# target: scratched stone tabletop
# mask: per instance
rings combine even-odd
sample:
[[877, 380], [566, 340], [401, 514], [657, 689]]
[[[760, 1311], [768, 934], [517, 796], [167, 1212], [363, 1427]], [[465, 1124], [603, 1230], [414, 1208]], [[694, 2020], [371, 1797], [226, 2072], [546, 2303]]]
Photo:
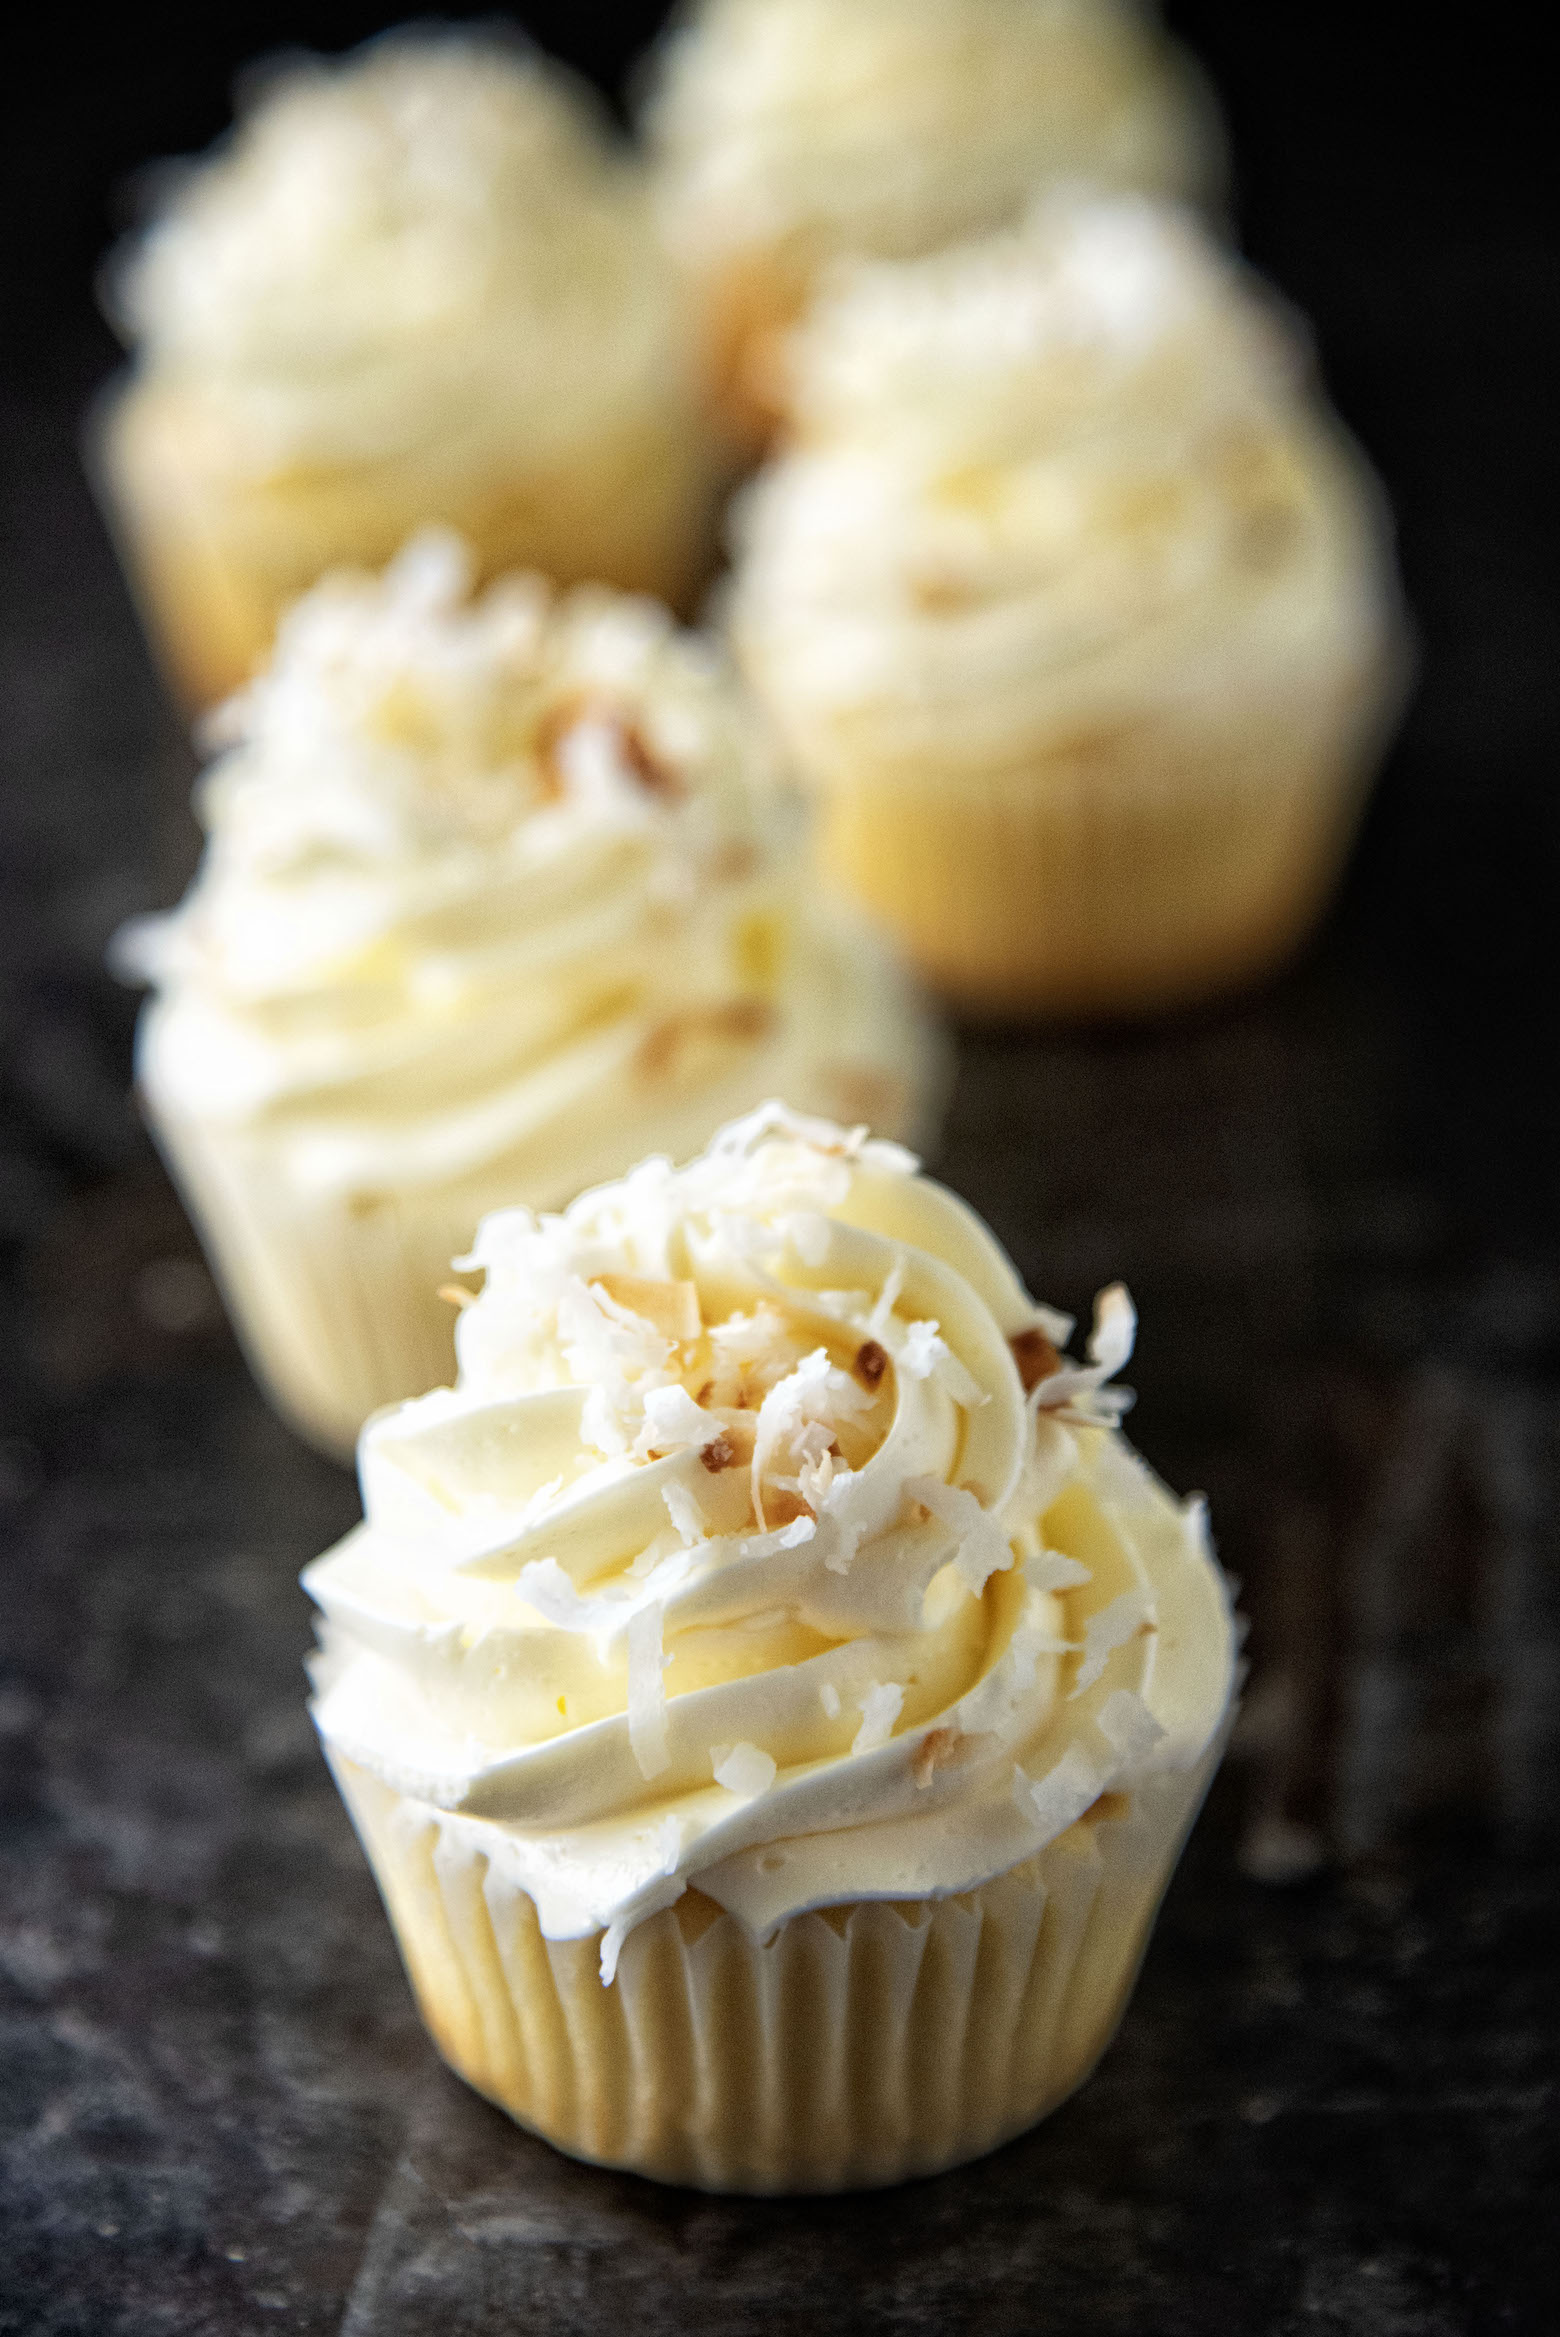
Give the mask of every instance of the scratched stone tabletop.
[[[1503, 214], [1460, 242], [1430, 196], [1343, 220], [1353, 147], [1305, 172], [1303, 126], [1253, 171], [1249, 215], [1288, 286], [1318, 317], [1333, 390], [1389, 481], [1421, 643], [1421, 683], [1337, 912], [1305, 960], [1264, 992], [1159, 1029], [961, 1031], [958, 1084], [937, 1169], [993, 1221], [1036, 1292], [1075, 1311], [1119, 1275], [1142, 1311], [1133, 1437], [1178, 1489], [1203, 1489], [1248, 1622], [1250, 1671], [1237, 1738], [1172, 1888], [1123, 2030], [1088, 2087], [1032, 2134], [965, 2171], [868, 2197], [776, 2203], [708, 2198], [570, 2164], [447, 2075], [420, 2029], [374, 1889], [311, 1736], [301, 1667], [311, 1630], [298, 1570], [357, 1516], [354, 1482], [281, 1427], [250, 1383], [189, 1230], [127, 1099], [134, 1003], [102, 971], [105, 940], [125, 914], [172, 900], [193, 866], [192, 754], [149, 665], [75, 458], [79, 413], [113, 356], [85, 306], [61, 308], [4, 377], [0, 797], [0, 2337], [497, 2336], [502, 2332], [1057, 2332], [1059, 2337], [1471, 2337], [1560, 2327], [1560, 972], [1552, 393], [1541, 380], [1560, 343], [1560, 273]], [[1246, 12], [1210, 10], [1236, 124], [1261, 116]]]

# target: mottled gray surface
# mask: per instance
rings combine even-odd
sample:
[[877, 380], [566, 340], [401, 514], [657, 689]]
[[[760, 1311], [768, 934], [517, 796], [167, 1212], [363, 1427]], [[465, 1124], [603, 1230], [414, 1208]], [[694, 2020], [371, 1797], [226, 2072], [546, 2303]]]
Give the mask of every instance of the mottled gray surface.
[[1255, 1669], [1241, 1736], [1172, 1893], [1124, 2032], [1089, 2088], [1035, 2134], [967, 2172], [861, 2201], [720, 2203], [572, 2167], [446, 2077], [419, 2031], [372, 1888], [304, 1721], [300, 1661], [310, 1634], [296, 1570], [356, 1514], [351, 1481], [290, 1439], [248, 1385], [188, 1233], [124, 1101], [131, 1009], [99, 972], [102, 942], [125, 911], [170, 896], [188, 868], [187, 756], [158, 698], [71, 460], [72, 377], [17, 400], [3, 434], [9, 547], [0, 743], [0, 1227], [8, 1259], [0, 1356], [0, 2333], [44, 2337], [343, 2330], [355, 2337], [825, 2330], [1439, 2337], [1556, 2325], [1557, 2068], [1560, 1260], [1553, 1224], [1560, 1132], [1550, 1073], [1559, 1023], [1548, 768], [1515, 714], [1473, 765], [1465, 713], [1487, 616], [1444, 642], [1457, 689], [1434, 682], [1380, 809], [1344, 917], [1306, 967], [1266, 996], [1162, 1033], [968, 1037], [943, 1169], [1001, 1229], [1039, 1291], [1075, 1308], [1119, 1272], [1143, 1305], [1136, 1434], [1168, 1477], [1209, 1491], [1227, 1565], [1244, 1580]]

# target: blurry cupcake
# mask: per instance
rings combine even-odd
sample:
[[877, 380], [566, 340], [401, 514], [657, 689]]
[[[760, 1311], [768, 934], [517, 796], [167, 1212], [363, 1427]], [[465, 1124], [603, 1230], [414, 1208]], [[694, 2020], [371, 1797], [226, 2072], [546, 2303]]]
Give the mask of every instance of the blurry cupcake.
[[422, 30], [389, 35], [336, 64], [315, 60], [272, 74], [228, 141], [173, 182], [155, 220], [111, 272], [110, 304], [139, 361], [95, 423], [93, 465], [152, 629], [187, 695], [202, 703], [240, 684], [269, 643], [281, 607], [333, 565], [388, 560], [413, 526], [436, 519], [462, 529], [487, 573], [517, 566], [685, 599], [705, 571], [714, 480], [691, 395], [691, 355], [679, 297], [651, 226], [644, 188], [582, 87], [519, 43], [497, 35]]
[[1217, 189], [1221, 152], [1215, 108], [1197, 72], [1136, 0], [702, 0], [663, 43], [644, 107], [666, 236], [697, 294], [708, 374], [726, 421], [739, 436], [764, 436], [784, 391], [774, 360], [775, 333], [797, 315], [822, 265], [837, 255], [910, 257], [1016, 219], [1037, 186], [1069, 179], [1199, 197]]
[[1133, 1312], [1119, 1288], [1102, 1297], [1086, 1365], [1059, 1355], [1071, 1324], [1032, 1302], [984, 1226], [899, 1151], [768, 1106], [680, 1171], [657, 1159], [546, 1220], [509, 1210], [484, 1223], [474, 1252], [487, 1286], [459, 1323], [459, 1384], [372, 1422], [359, 1449], [367, 1521], [304, 1577], [325, 1615], [314, 1718], [386, 1900], [425, 2019], [450, 2064], [512, 2114], [573, 2154], [716, 2190], [834, 2190], [928, 2173], [988, 2150], [1052, 2108], [1087, 2075], [1120, 2018], [1163, 1889], [1219, 1754], [1234, 1678], [1232, 1621], [1198, 1502], [1177, 1503], [1116, 1432]]
[[855, 925], [819, 908], [749, 711], [708, 650], [651, 603], [585, 587], [556, 602], [537, 578], [503, 580], [472, 606], [459, 542], [431, 535], [413, 543], [381, 580], [345, 575], [325, 580], [284, 619], [273, 667], [221, 716], [229, 744], [198, 790], [207, 856], [181, 908], [120, 936], [119, 966], [158, 987], [139, 1031], [138, 1078], [145, 1109], [201, 1231], [254, 1365], [291, 1417], [318, 1441], [344, 1450], [374, 1407], [449, 1378], [453, 1308], [438, 1292], [484, 1211], [509, 1202], [550, 1208], [656, 1146], [684, 1152], [777, 1085], [828, 1112], [901, 1134], [925, 1126], [940, 1058], [896, 973]]
[[820, 302], [791, 345], [798, 440], [748, 491], [732, 610], [738, 650], [821, 801], [823, 869], [877, 912], [949, 995], [977, 1009], [1154, 1009], [1217, 991], [1278, 962], [1316, 918], [1337, 876], [1402, 685], [1404, 657], [1385, 510], [1362, 460], [1321, 402], [1290, 324], [1255, 280], [1176, 209], [1139, 198], [1055, 198], [1017, 230], [917, 262], [858, 264]]

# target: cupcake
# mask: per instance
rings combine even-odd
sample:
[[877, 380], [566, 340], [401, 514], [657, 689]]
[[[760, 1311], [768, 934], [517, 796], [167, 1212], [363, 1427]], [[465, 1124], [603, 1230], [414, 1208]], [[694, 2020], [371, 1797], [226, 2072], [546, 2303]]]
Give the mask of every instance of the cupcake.
[[1051, 197], [1018, 229], [916, 262], [857, 264], [820, 301], [791, 346], [798, 439], [748, 491], [731, 616], [740, 656], [820, 800], [822, 868], [890, 925], [932, 978], [966, 1008], [1093, 1013], [1157, 1009], [1222, 991], [1279, 963], [1316, 919], [1338, 874], [1402, 687], [1405, 658], [1385, 513], [1374, 482], [1309, 378], [1295, 329], [1257, 282], [1180, 211], [1138, 197]]
[[514, 40], [424, 29], [381, 38], [336, 64], [315, 60], [273, 74], [227, 143], [176, 180], [151, 225], [110, 272], [110, 308], [139, 357], [94, 426], [93, 467], [151, 629], [183, 691], [198, 705], [236, 688], [266, 650], [282, 607], [334, 565], [385, 562], [416, 525], [437, 520], [465, 532], [486, 575], [514, 566], [685, 600], [708, 565], [715, 479], [693, 395], [691, 342], [639, 175], [617, 148], [583, 87]]
[[1112, 2036], [1156, 1909], [1221, 1749], [1234, 1681], [1232, 1618], [1198, 1502], [1177, 1503], [1117, 1432], [1134, 1316], [1119, 1287], [1101, 1297], [1085, 1364], [1063, 1359], [1070, 1322], [1033, 1302], [985, 1227], [902, 1150], [771, 1105], [727, 1129], [685, 1169], [657, 1158], [550, 1217], [508, 1209], [483, 1222], [470, 1262], [487, 1281], [459, 1322], [459, 1382], [371, 1422], [359, 1448], [366, 1521], [303, 1577], [323, 1613], [313, 1716], [388, 1907], [426, 2023], [449, 2064], [520, 2121], [574, 2155], [713, 2190], [815, 2191], [883, 2184], [977, 2156], [1035, 2121], [1082, 2081]]
[[508, 1202], [551, 1208], [658, 1144], [683, 1153], [780, 1083], [809, 1104], [898, 1134], [921, 1126], [938, 1084], [939, 1051], [893, 967], [853, 922], [815, 904], [786, 799], [775, 789], [762, 733], [713, 652], [651, 603], [584, 586], [556, 600], [538, 578], [504, 579], [467, 604], [468, 565], [455, 538], [425, 535], [383, 575], [327, 578], [283, 620], [274, 665], [220, 716], [228, 744], [197, 790], [208, 849], [183, 905], [122, 935], [118, 965], [157, 988], [137, 1038], [143, 1106], [199, 1227], [256, 1370], [299, 1427], [346, 1452], [369, 1411], [451, 1376], [453, 1306], [437, 1290], [485, 1211]]
[[694, 291], [713, 396], [738, 438], [762, 438], [784, 396], [773, 358], [776, 333], [799, 313], [822, 266], [837, 255], [910, 257], [1016, 220], [1036, 187], [1069, 179], [1197, 197], [1215, 192], [1221, 175], [1217, 114], [1200, 76], [1137, 0], [704, 0], [666, 40], [654, 63], [644, 111], [666, 238]]

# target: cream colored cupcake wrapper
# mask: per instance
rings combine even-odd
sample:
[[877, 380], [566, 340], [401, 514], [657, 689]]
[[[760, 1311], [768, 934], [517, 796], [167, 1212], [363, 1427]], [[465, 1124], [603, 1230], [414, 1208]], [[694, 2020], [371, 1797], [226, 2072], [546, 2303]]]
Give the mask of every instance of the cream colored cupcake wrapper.
[[274, 1150], [239, 1133], [216, 1130], [149, 1098], [147, 1117], [199, 1231], [233, 1323], [253, 1368], [284, 1414], [310, 1439], [335, 1456], [350, 1460], [362, 1420], [381, 1405], [453, 1380], [455, 1306], [437, 1293], [452, 1282], [451, 1260], [466, 1248], [492, 1193], [455, 1185], [422, 1192], [313, 1200], [293, 1193]]
[[804, 2192], [873, 2187], [951, 2167], [1000, 2145], [1055, 2107], [1087, 2077], [1119, 2022], [1175, 1859], [1222, 1751], [1222, 1732], [1194, 1769], [1110, 1795], [1033, 1857], [974, 1891], [937, 1901], [861, 1902], [791, 1917], [763, 1944], [697, 1888], [629, 1933], [610, 1987], [600, 1982], [601, 1935], [558, 1941], [543, 1938], [532, 1899], [503, 1873], [500, 1830], [402, 1796], [336, 1752], [327, 1755], [382, 1892], [424, 2020], [448, 2065], [512, 2116], [570, 2155], [713, 2191]]
[[1024, 768], [922, 776], [913, 768], [844, 769], [821, 789], [821, 865], [892, 930], [926, 975], [960, 1003], [982, 1010], [1129, 1011], [1188, 1002], [1256, 976], [1279, 963], [1320, 915], [1340, 873], [1363, 806], [1380, 731], [1381, 680], [1374, 675], [1343, 700], [1288, 721], [1274, 712], [1223, 733], [1151, 723], [1075, 742]]

